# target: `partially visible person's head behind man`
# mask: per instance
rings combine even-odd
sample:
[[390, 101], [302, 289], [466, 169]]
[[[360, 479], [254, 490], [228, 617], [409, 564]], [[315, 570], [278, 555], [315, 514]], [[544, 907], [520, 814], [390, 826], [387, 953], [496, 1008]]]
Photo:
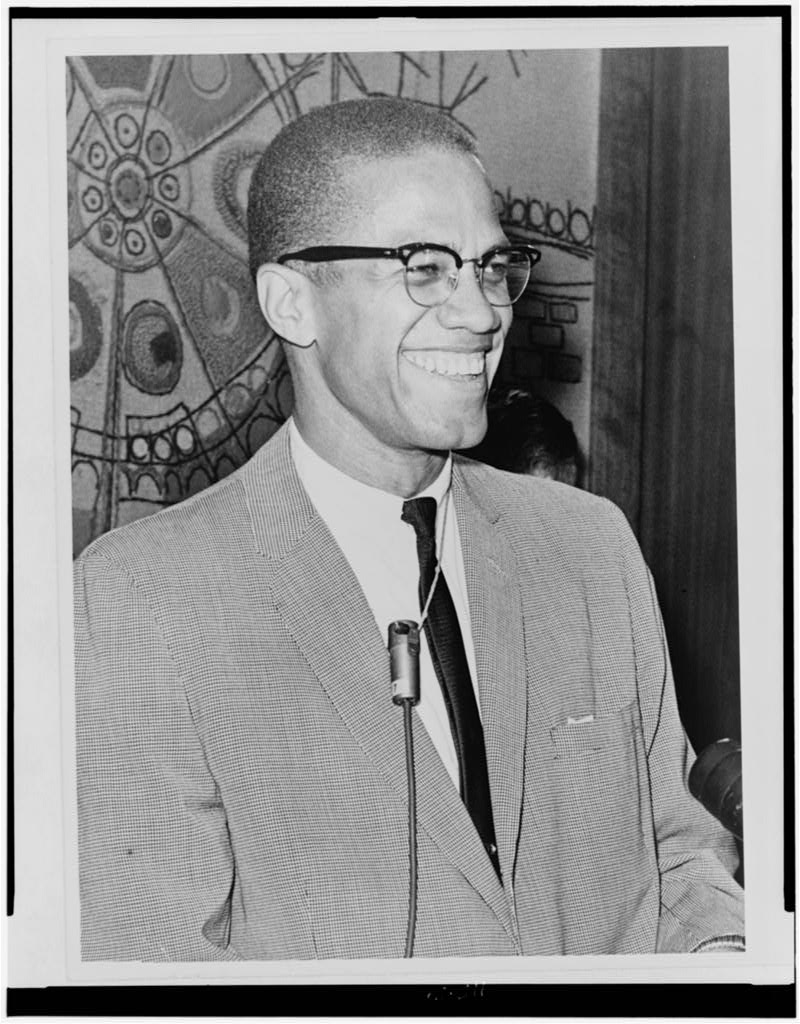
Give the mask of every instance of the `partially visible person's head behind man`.
[[253, 176], [249, 198], [250, 263], [264, 316], [285, 344], [295, 392], [294, 421], [309, 444], [332, 464], [365, 482], [399, 494], [416, 493], [442, 466], [443, 452], [476, 444], [486, 430], [486, 400], [511, 320], [511, 302], [523, 292], [534, 258], [524, 247], [510, 247], [498, 220], [493, 196], [471, 138], [452, 118], [415, 101], [377, 98], [322, 107], [286, 126], [267, 148]]
[[574, 486], [578, 484], [581, 460], [578, 442], [571, 422], [550, 402], [520, 387], [507, 385], [492, 391], [488, 405], [488, 431], [480, 445], [468, 452], [473, 457], [502, 470], [558, 480]]

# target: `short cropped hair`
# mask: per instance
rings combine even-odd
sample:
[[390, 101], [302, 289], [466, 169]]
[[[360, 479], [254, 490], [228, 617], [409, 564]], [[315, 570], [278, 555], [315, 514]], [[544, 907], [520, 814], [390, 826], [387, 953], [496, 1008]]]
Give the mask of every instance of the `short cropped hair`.
[[280, 255], [314, 245], [348, 242], [335, 234], [358, 208], [358, 197], [351, 192], [346, 180], [348, 158], [365, 161], [409, 155], [424, 147], [477, 156], [476, 144], [470, 134], [448, 115], [420, 102], [395, 98], [381, 98], [347, 101], [320, 107], [287, 124], [269, 144], [256, 167], [250, 183], [248, 201], [249, 264], [254, 280], [260, 265], [276, 260]]
[[581, 457], [578, 442], [571, 422], [552, 404], [520, 387], [505, 385], [492, 390], [488, 403], [488, 430], [481, 444], [466, 454], [497, 468], [512, 472], [546, 476], [567, 482], [574, 482], [581, 470]]

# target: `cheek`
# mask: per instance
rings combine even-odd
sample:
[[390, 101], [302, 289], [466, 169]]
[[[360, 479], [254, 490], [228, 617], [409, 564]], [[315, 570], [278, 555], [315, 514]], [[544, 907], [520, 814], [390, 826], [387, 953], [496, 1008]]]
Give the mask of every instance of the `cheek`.
[[342, 312], [331, 325], [332, 331], [327, 335], [324, 356], [326, 376], [339, 396], [362, 407], [385, 405], [396, 386], [399, 331], [388, 328], [389, 320], [380, 306], [372, 304], [367, 309], [356, 306]]
[[374, 350], [374, 341], [371, 328], [375, 320], [364, 313], [357, 302], [340, 301], [328, 308], [322, 328], [318, 337], [321, 353], [329, 374], [342, 378], [361, 376], [365, 372]]
[[512, 321], [512, 316], [509, 310], [502, 318], [502, 325], [494, 344], [492, 352], [487, 357], [487, 369], [488, 383], [491, 385], [492, 380], [497, 372], [504, 348], [504, 343]]

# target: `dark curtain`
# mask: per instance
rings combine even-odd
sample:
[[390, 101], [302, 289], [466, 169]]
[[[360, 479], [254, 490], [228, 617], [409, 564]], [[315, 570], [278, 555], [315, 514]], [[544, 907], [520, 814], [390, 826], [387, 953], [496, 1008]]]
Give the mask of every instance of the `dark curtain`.
[[606, 51], [603, 56], [601, 95], [594, 347], [590, 488], [615, 500], [628, 515], [654, 576], [667, 632], [683, 722], [697, 751], [723, 736], [740, 737], [740, 721], [731, 244], [728, 66], [726, 49], [677, 49]]

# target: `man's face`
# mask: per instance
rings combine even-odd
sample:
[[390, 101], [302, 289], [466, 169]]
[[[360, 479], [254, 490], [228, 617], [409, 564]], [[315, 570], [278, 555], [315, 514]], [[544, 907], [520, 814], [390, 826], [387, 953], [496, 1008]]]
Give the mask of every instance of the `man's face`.
[[[357, 447], [361, 441], [401, 453], [405, 451], [443, 451], [471, 446], [479, 442], [486, 430], [486, 396], [501, 356], [503, 341], [512, 320], [511, 309], [490, 307], [480, 289], [473, 264], [466, 264], [447, 303], [428, 309], [413, 303], [406, 290], [401, 261], [380, 259], [337, 263], [342, 279], [314, 290], [317, 344], [305, 353], [312, 361], [305, 417], [317, 416], [317, 426], [338, 434], [337, 442]], [[335, 242], [339, 244], [393, 247], [420, 241], [444, 244], [468, 260], [506, 242], [494, 208], [493, 197], [478, 163], [470, 156], [425, 149], [415, 155], [356, 164], [348, 182], [364, 211]]]

